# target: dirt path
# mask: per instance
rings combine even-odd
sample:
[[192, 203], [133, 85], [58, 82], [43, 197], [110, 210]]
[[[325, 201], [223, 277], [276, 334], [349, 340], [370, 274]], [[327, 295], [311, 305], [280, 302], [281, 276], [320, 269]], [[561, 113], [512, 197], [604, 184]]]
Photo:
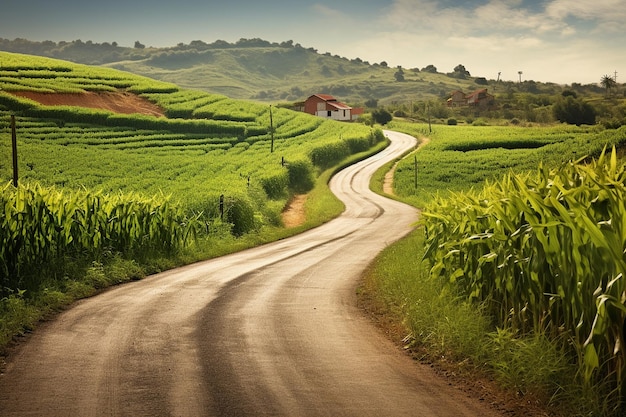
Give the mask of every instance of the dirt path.
[[301, 195], [297, 195], [293, 197], [282, 214], [282, 218], [284, 226], [288, 228], [296, 227], [304, 223], [306, 219], [305, 214], [304, 206], [306, 202], [307, 198], [306, 193]]

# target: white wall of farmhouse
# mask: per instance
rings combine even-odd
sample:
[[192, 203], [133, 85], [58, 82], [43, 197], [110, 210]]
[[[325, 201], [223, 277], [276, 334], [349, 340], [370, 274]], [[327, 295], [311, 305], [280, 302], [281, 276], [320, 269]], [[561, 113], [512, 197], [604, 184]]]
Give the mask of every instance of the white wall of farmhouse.
[[352, 119], [351, 115], [351, 111], [348, 109], [342, 109], [340, 110], [325, 110], [316, 112], [316, 116], [329, 119], [343, 121], [350, 120]]

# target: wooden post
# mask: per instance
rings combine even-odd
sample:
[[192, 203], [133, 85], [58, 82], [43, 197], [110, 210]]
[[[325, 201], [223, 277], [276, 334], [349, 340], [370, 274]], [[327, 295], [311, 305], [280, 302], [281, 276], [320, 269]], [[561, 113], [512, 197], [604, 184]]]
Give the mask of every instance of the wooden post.
[[18, 171], [17, 148], [16, 131], [15, 120], [15, 116], [11, 114], [11, 120], [12, 142], [12, 148], [13, 170], [13, 183], [14, 187], [18, 187]]
[[417, 156], [414, 156], [414, 185], [415, 189], [417, 189], [418, 183], [418, 167]]
[[222, 194], [219, 199], [219, 205], [220, 217], [222, 221], [224, 218], [224, 195]]

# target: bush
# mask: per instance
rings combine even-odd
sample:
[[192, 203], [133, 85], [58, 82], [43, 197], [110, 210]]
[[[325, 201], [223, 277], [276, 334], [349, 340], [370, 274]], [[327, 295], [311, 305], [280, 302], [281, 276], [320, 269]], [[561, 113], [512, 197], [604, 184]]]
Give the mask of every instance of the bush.
[[583, 124], [590, 125], [595, 124], [596, 116], [595, 109], [588, 103], [570, 96], [562, 97], [557, 100], [553, 107], [553, 113], [556, 120], [570, 124], [574, 124], [579, 126]]
[[310, 154], [310, 158], [314, 165], [323, 168], [327, 168], [337, 163], [350, 154], [350, 149], [348, 144], [341, 140], [340, 142], [328, 143], [313, 149]]
[[380, 110], [374, 110], [372, 113], [372, 117], [375, 122], [384, 125], [390, 122], [393, 118], [393, 116], [387, 110], [383, 109], [378, 109]]
[[249, 200], [243, 196], [233, 196], [226, 199], [225, 204], [224, 216], [226, 221], [232, 225], [232, 229], [231, 231], [234, 236], [241, 236], [256, 229], [256, 223], [254, 214], [254, 210]]
[[308, 161], [303, 159], [303, 160], [290, 161], [288, 164], [289, 186], [290, 189], [297, 193], [304, 193], [312, 189], [314, 185], [313, 165]]
[[449, 118], [447, 121], [447, 124], [453, 126], [457, 125], [457, 120], [453, 118]]
[[472, 126], [488, 126], [488, 124], [487, 120], [482, 118], [479, 118], [474, 121], [473, 120]]
[[408, 116], [405, 114], [407, 113], [402, 110], [395, 110], [393, 114], [394, 117], [404, 117]]
[[289, 177], [287, 172], [283, 169], [279, 172], [274, 172], [270, 174], [267, 174], [260, 179], [261, 185], [264, 191], [268, 198], [273, 199], [278, 199], [287, 196], [287, 189], [289, 185]]

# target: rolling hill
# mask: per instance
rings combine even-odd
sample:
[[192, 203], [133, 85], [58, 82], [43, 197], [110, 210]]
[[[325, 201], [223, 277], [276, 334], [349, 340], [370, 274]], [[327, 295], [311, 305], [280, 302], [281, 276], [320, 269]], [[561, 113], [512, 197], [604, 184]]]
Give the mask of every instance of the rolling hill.
[[76, 41], [68, 42], [34, 42], [22, 39], [10, 40], [0, 39], [0, 50], [59, 58], [79, 63], [105, 66], [172, 83], [184, 88], [193, 88], [234, 98], [276, 103], [300, 101], [312, 94], [322, 93], [331, 94], [353, 106], [362, 106], [367, 102], [385, 105], [416, 100], [441, 99], [454, 90], [473, 91], [480, 88], [487, 88], [491, 91], [513, 91], [524, 90], [553, 94], [561, 91], [562, 87], [554, 84], [529, 81], [521, 84], [493, 80], [494, 76], [482, 77], [469, 71], [459, 72], [451, 68], [443, 71], [430, 62], [425, 62], [422, 68], [402, 69], [389, 67], [385, 62], [369, 63], [356, 57], [350, 59], [304, 47], [291, 41], [272, 43], [259, 39], [245, 39], [232, 43], [219, 40], [209, 44], [202, 41], [196, 41], [167, 48], [147, 48], [142, 45], [134, 48], [121, 47], [115, 44]]

